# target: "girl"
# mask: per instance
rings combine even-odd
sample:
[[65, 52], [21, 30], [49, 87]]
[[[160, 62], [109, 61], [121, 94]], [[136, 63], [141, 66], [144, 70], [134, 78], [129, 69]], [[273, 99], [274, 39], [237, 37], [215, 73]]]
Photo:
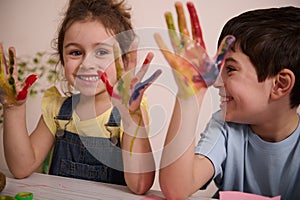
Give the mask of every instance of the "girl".
[[[17, 101], [10, 101], [8, 90], [3, 90], [1, 101], [4, 106], [4, 145], [6, 161], [11, 172], [16, 178], [23, 178], [30, 175], [39, 168], [49, 153], [53, 149], [52, 157], [49, 172], [51, 174], [117, 184], [126, 185], [135, 193], [140, 194], [145, 193], [153, 184], [155, 168], [146, 126], [148, 122], [147, 107], [143, 94], [145, 89], [156, 79], [159, 73], [154, 74], [151, 78], [143, 83], [140, 82], [153, 56], [150, 52], [141, 70], [136, 77], [134, 73], [134, 68], [136, 64], [135, 36], [130, 21], [130, 15], [124, 4], [124, 1], [118, 2], [111, 0], [71, 0], [58, 33], [57, 48], [60, 62], [64, 68], [64, 75], [69, 87], [69, 95], [63, 97], [55, 87], [50, 88], [45, 92], [42, 102], [42, 115], [35, 130], [29, 135], [26, 126], [26, 105], [25, 101], [27, 90], [36, 79], [30, 75], [23, 87], [16, 81]], [[7, 78], [16, 80], [15, 49], [10, 47], [10, 72]], [[120, 87], [120, 83], [129, 84], [133, 87]], [[13, 85], [10, 80], [2, 88]], [[126, 78], [122, 78], [124, 71], [128, 71]], [[129, 96], [130, 101], [124, 100], [124, 96]], [[1, 55], [4, 59], [3, 49], [1, 45]], [[8, 68], [3, 60], [1, 64]], [[112, 88], [116, 82], [117, 86]], [[122, 53], [122, 58], [118, 58]], [[75, 90], [77, 94], [72, 94]]]

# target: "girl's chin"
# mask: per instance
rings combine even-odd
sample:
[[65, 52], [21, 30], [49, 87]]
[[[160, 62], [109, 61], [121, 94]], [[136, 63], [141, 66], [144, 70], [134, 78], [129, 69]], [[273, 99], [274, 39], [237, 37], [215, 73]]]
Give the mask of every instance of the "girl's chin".
[[81, 95], [88, 96], [93, 96], [93, 97], [97, 95], [102, 94], [106, 92], [106, 89], [104, 88], [98, 89], [100, 88], [77, 88], [75, 89], [79, 91]]

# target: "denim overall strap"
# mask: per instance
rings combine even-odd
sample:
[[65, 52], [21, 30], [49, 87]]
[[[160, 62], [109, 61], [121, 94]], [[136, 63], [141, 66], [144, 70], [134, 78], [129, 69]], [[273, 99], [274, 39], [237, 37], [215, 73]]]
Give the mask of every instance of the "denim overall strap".
[[[79, 136], [78, 134], [70, 132], [66, 130], [67, 122], [63, 130], [58, 130], [56, 134], [56, 139], [49, 174], [96, 181], [117, 184], [122, 185], [126, 185], [124, 178], [122, 155], [119, 139], [118, 140], [117, 145], [112, 143], [110, 138], [105, 138], [85, 136]], [[72, 120], [72, 114], [79, 100], [79, 96], [74, 95], [73, 97], [68, 97], [63, 103], [59, 112], [59, 115], [54, 118], [57, 120], [65, 120], [69, 121]], [[114, 107], [111, 113], [109, 121], [106, 125], [113, 126], [120, 126], [120, 115], [117, 108]]]

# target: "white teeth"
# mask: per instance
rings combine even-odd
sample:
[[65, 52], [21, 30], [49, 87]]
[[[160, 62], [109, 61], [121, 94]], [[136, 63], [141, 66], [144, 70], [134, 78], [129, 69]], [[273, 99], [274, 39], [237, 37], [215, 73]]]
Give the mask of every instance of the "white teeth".
[[221, 98], [221, 102], [228, 102], [232, 100], [234, 98], [230, 97], [226, 97], [222, 96]]
[[98, 81], [99, 80], [99, 76], [95, 76], [97, 75], [93, 76], [88, 76], [84, 75], [86, 76], [80, 75], [77, 76], [77, 77], [82, 80], [87, 81]]

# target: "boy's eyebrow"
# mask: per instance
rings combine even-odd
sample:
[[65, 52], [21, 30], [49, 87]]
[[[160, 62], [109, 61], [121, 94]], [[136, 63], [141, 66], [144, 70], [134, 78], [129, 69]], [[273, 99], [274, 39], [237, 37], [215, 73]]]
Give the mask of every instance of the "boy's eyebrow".
[[238, 63], [239, 62], [234, 59], [235, 58], [229, 57], [227, 57], [225, 60], [225, 62], [229, 62], [230, 61]]

